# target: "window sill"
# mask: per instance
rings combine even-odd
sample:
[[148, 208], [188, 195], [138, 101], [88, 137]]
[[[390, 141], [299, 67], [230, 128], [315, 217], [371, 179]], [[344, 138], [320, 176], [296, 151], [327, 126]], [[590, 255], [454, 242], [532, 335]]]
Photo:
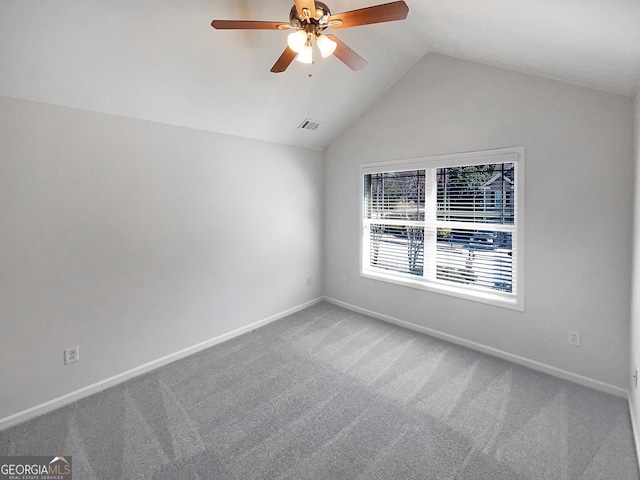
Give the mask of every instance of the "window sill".
[[487, 291], [486, 289], [474, 289], [468, 286], [462, 288], [449, 284], [436, 281], [431, 281], [403, 274], [397, 274], [390, 272], [383, 272], [371, 269], [361, 271], [360, 276], [364, 278], [380, 281], [417, 289], [450, 296], [476, 302], [523, 312], [524, 310], [524, 299], [514, 294]]

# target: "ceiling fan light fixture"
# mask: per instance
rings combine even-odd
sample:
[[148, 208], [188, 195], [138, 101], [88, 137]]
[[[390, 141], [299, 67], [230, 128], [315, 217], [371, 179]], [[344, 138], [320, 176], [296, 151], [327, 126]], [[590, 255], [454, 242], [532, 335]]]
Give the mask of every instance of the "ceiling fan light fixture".
[[325, 35], [317, 35], [316, 42], [319, 49], [322, 57], [324, 58], [328, 57], [333, 54], [338, 44]]
[[308, 40], [307, 34], [302, 30], [298, 30], [288, 35], [287, 42], [290, 49], [297, 53], [301, 52], [305, 46]]
[[297, 54], [296, 60], [302, 63], [308, 64], [312, 64], [313, 62], [313, 50], [311, 45], [309, 41], [308, 44], [304, 46], [302, 50]]

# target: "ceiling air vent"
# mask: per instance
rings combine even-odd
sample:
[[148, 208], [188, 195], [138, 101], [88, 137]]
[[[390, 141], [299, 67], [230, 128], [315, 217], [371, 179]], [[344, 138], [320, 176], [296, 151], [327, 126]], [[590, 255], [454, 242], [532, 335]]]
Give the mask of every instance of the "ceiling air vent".
[[316, 130], [320, 126], [320, 122], [313, 120], [309, 119], [305, 119], [299, 126], [298, 128], [300, 129], [307, 130]]

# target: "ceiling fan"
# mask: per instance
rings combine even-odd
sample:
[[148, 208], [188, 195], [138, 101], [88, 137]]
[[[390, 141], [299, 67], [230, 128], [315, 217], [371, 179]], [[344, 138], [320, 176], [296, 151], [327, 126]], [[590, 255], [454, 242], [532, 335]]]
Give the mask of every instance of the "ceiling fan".
[[317, 45], [323, 58], [333, 54], [341, 61], [354, 71], [364, 68], [368, 63], [349, 47], [333, 35], [322, 33], [328, 28], [337, 29], [406, 19], [408, 12], [408, 5], [403, 1], [396, 1], [384, 4], [354, 10], [332, 15], [327, 5], [320, 1], [308, 0], [295, 0], [289, 15], [289, 23], [264, 21], [242, 20], [213, 20], [211, 24], [215, 29], [250, 29], [273, 30], [296, 30], [288, 35], [288, 46], [273, 66], [270, 72], [279, 73], [284, 72], [295, 58], [300, 62], [309, 64], [313, 63], [313, 42]]

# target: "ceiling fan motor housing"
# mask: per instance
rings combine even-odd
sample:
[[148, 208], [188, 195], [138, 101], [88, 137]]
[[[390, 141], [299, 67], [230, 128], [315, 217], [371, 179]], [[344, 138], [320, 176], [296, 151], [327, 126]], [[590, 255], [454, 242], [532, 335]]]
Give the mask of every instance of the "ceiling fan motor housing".
[[331, 13], [327, 5], [319, 1], [315, 1], [315, 7], [316, 13], [314, 18], [308, 18], [300, 16], [295, 5], [291, 9], [289, 17], [289, 22], [292, 27], [314, 33], [318, 33], [326, 28], [327, 26], [328, 19]]

